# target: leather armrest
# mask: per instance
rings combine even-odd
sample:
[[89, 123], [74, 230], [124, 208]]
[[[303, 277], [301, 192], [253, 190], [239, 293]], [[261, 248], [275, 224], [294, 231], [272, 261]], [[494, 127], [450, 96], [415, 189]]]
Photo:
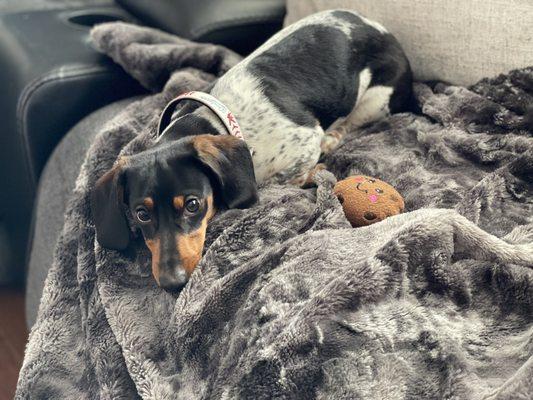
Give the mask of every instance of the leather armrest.
[[281, 28], [285, 12], [285, 0], [140, 0], [116, 0], [127, 10], [145, 23], [189, 39], [202, 42], [210, 42], [224, 45], [242, 54], [249, 53], [274, 33]]

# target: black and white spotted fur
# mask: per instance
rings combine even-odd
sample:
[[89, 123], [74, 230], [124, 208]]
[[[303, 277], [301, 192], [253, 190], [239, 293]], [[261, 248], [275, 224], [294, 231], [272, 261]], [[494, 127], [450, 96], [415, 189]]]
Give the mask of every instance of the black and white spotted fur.
[[[303, 183], [316, 165], [322, 151], [328, 151], [336, 145], [347, 128], [361, 126], [391, 113], [406, 110], [411, 100], [412, 77], [408, 61], [396, 39], [381, 25], [351, 11], [335, 10], [314, 14], [282, 30], [220, 78], [209, 92], [224, 103], [235, 115], [240, 124], [247, 144], [254, 150], [253, 163], [257, 182], [281, 182]], [[167, 140], [200, 133], [226, 134], [225, 128], [210, 110], [192, 101], [184, 101], [185, 105], [177, 112], [176, 117], [166, 129]]]

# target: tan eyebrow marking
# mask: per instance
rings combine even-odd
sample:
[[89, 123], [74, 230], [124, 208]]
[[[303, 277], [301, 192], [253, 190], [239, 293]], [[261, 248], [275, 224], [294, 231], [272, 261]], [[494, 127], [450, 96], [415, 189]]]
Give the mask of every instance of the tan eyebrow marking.
[[155, 237], [157, 238], [145, 240], [145, 242], [152, 254], [152, 273], [158, 285], [159, 285], [160, 267], [160, 237]]
[[173, 198], [173, 205], [176, 210], [180, 210], [183, 209], [185, 201], [184, 200], [184, 196], [177, 196]]
[[154, 202], [152, 198], [150, 197], [148, 197], [143, 200], [143, 203], [149, 210], [153, 210], [154, 206]]

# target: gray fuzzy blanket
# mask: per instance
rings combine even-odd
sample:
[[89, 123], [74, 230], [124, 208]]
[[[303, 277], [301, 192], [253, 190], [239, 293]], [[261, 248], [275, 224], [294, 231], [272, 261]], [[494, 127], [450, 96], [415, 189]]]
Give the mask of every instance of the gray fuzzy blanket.
[[[93, 143], [80, 173], [42, 299], [38, 320], [31, 333], [17, 391], [17, 399], [377, 399], [533, 399], [533, 147], [531, 114], [527, 109], [533, 100], [533, 67], [483, 81], [469, 89], [442, 84], [416, 84], [415, 91], [423, 115], [399, 114], [348, 135], [342, 145], [324, 160], [330, 171], [317, 174], [317, 188], [305, 190], [287, 186], [267, 186], [260, 189], [260, 204], [249, 210], [233, 210], [217, 215], [209, 227], [205, 255], [182, 293], [171, 293], [158, 288], [151, 275], [149, 254], [139, 235], [129, 252], [120, 253], [97, 246], [87, 197], [97, 178], [112, 166], [118, 155], [140, 152], [152, 143], [159, 113], [168, 101], [183, 91], [202, 89], [240, 60], [234, 53], [214, 45], [193, 43], [161, 32], [114, 22], [93, 29], [94, 44], [156, 93], [132, 104], [110, 122]], [[332, 191], [334, 180], [356, 173], [376, 176], [393, 184], [406, 199], [406, 213], [368, 227], [351, 229]]]

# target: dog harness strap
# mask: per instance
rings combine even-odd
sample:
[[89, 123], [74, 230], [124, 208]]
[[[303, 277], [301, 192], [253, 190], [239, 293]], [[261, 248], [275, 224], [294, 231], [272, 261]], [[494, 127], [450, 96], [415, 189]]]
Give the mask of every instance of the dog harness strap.
[[241, 129], [233, 113], [221, 102], [213, 96], [205, 92], [191, 91], [180, 95], [171, 101], [164, 109], [159, 121], [158, 132], [159, 140], [164, 130], [169, 124], [177, 103], [185, 99], [194, 100], [201, 103], [210, 109], [221, 121], [229, 134], [238, 138], [244, 140]]

